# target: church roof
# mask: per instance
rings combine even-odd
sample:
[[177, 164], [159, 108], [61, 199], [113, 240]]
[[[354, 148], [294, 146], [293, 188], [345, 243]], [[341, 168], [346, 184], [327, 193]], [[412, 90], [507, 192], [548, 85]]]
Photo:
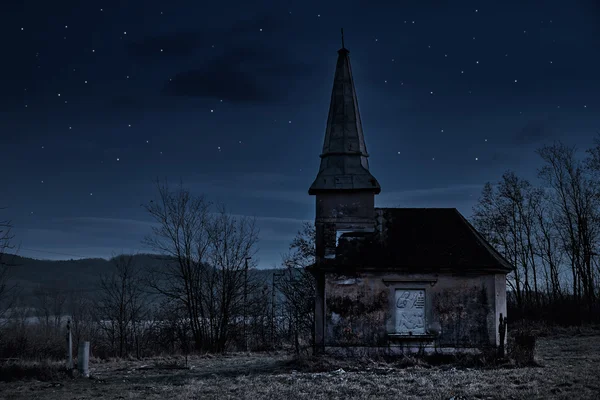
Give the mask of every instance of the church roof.
[[454, 208], [376, 208], [377, 227], [375, 233], [346, 233], [340, 237], [335, 259], [324, 259], [322, 267], [344, 268], [379, 269], [399, 270], [409, 272], [441, 272], [445, 271], [466, 272], [492, 272], [507, 273], [513, 270], [513, 266], [485, 240], [467, 220]]
[[376, 193], [380, 192], [380, 186], [376, 179], [370, 173], [367, 153], [350, 62], [349, 51], [343, 46], [338, 52], [338, 56], [324, 141], [319, 172], [309, 191], [311, 195], [332, 190], [366, 190]]

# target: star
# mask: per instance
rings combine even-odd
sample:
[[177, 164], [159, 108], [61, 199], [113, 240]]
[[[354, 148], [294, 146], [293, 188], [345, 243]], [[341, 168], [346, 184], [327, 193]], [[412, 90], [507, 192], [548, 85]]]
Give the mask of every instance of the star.
[[117, 156], [116, 161], [120, 161], [120, 157], [119, 159]]
[[91, 192], [88, 194], [91, 196], [94, 194]]
[[478, 157], [477, 158], [476, 156], [475, 161], [478, 161]]
[[215, 111], [212, 109], [209, 111], [212, 113]]

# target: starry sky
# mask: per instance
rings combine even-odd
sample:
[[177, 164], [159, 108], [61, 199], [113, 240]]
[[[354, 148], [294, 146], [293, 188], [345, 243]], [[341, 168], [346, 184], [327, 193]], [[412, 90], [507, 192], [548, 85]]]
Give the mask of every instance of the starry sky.
[[150, 230], [151, 220], [141, 206], [157, 194], [153, 181], [166, 178], [216, 202], [223, 202], [231, 213], [256, 217], [260, 228], [259, 267], [273, 267], [303, 222], [314, 218], [314, 198], [306, 193], [317, 173], [342, 26], [350, 54], [371, 169], [383, 188], [375, 204], [384, 207], [456, 207], [468, 218], [485, 182], [498, 180], [507, 168], [535, 182], [540, 160], [533, 150], [558, 139], [583, 149], [590, 146], [600, 125], [600, 6], [597, 0], [499, 0], [495, 1], [408, 0], [288, 1], [96, 0], [2, 0], [0, 82], [0, 149], [3, 166], [0, 219], [12, 219], [20, 255], [48, 259], [107, 257], [114, 253], [147, 251], [140, 241]]

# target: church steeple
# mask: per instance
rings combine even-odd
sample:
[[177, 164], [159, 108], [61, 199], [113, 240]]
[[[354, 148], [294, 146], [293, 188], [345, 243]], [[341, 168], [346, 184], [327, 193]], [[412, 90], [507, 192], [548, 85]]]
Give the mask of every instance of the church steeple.
[[325, 192], [354, 191], [365, 191], [378, 194], [381, 189], [379, 184], [369, 171], [368, 155], [365, 143], [350, 63], [349, 52], [344, 46], [343, 31], [342, 29], [342, 47], [338, 52], [338, 58], [336, 67], [329, 111], [319, 172], [309, 191], [310, 196]]

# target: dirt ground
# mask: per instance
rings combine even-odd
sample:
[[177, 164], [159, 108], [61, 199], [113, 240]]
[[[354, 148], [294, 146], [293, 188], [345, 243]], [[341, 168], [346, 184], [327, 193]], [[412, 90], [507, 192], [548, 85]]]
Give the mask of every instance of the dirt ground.
[[186, 369], [182, 359], [105, 362], [90, 363], [91, 378], [64, 378], [44, 382], [33, 380], [0, 383], [0, 399], [67, 399], [71, 400], [106, 399], [167, 399], [171, 400], [190, 399], [377, 399], [542, 399], [600, 399], [600, 335], [556, 338], [540, 338], [536, 350], [536, 360], [541, 366], [521, 368], [456, 368], [448, 365], [432, 367], [416, 366], [400, 367], [380, 362], [354, 365], [347, 361], [327, 365], [327, 372], [302, 372], [286, 355], [238, 355], [191, 358]]

